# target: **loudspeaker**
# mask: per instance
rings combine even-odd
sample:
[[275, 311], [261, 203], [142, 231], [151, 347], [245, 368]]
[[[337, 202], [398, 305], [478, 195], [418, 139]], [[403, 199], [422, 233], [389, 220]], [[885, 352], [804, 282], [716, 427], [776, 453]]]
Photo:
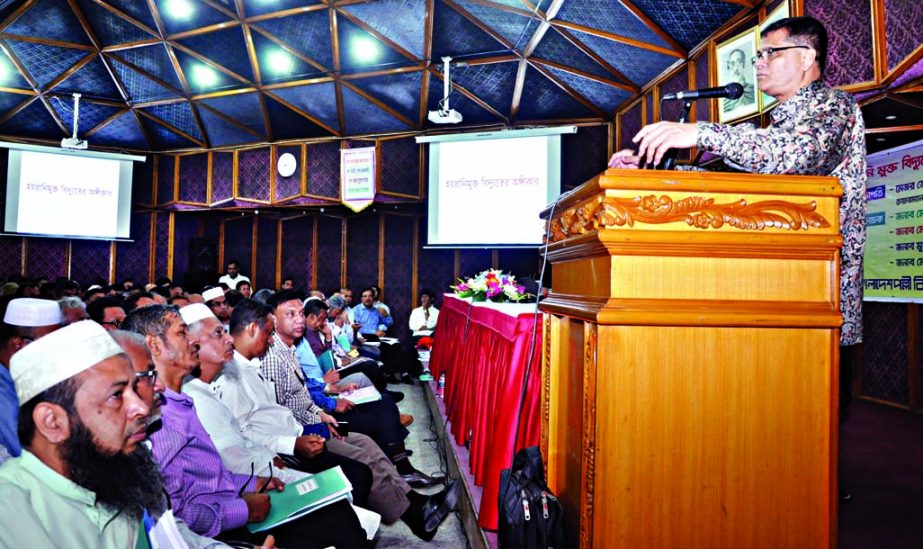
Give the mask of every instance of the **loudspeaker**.
[[195, 272], [205, 272], [212, 273], [217, 272], [217, 244], [214, 239], [204, 238], [191, 238], [189, 246], [189, 270]]

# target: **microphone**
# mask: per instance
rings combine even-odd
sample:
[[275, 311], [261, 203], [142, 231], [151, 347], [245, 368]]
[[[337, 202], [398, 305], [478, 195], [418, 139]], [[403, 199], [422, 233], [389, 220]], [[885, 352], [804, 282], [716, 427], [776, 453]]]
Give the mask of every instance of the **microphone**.
[[660, 101], [675, 100], [689, 100], [713, 98], [725, 98], [733, 100], [740, 98], [743, 94], [744, 90], [742, 85], [736, 82], [732, 82], [724, 86], [694, 90], [690, 90], [674, 93], [667, 94], [662, 97]]

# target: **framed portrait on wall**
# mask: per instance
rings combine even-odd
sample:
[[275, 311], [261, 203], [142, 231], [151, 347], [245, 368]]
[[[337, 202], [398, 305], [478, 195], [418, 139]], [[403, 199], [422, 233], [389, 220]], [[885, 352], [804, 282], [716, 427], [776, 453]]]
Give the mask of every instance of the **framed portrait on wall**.
[[[788, 2], [784, 1], [766, 17], [759, 27], [760, 33], [771, 24], [776, 21], [789, 17], [790, 12]], [[760, 91], [760, 112], [765, 112], [775, 106], [777, 102], [775, 98]], [[756, 38], [759, 44], [759, 33]]]
[[740, 119], [759, 112], [759, 107], [756, 91], [756, 72], [750, 60], [755, 56], [757, 45], [757, 28], [751, 28], [716, 46], [717, 72], [717, 85], [722, 86], [734, 82], [740, 83], [744, 90], [743, 95], [737, 99], [719, 99], [718, 113], [720, 122], [727, 122]]

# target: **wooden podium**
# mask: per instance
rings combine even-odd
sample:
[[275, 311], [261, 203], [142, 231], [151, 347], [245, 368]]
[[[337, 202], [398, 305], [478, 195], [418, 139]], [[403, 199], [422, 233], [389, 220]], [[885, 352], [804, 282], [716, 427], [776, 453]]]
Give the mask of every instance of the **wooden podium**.
[[553, 270], [553, 291], [540, 307], [545, 313], [541, 440], [550, 487], [565, 504], [570, 547], [684, 548], [825, 547], [836, 546], [839, 298], [839, 182], [834, 178], [611, 169], [561, 198], [541, 215], [551, 223], [550, 243], [544, 249]]

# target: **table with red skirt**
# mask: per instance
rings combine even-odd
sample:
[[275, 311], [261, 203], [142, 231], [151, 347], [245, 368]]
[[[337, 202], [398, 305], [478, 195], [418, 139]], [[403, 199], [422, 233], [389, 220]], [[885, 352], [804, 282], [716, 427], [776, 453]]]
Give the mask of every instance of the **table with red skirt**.
[[[444, 398], [452, 435], [461, 447], [470, 435], [470, 467], [475, 483], [484, 488], [477, 519], [482, 528], [493, 530], [497, 529], [500, 473], [511, 465], [513, 456], [518, 449], [539, 444], [540, 427], [542, 322], [534, 304], [494, 303], [474, 302], [445, 294], [440, 312], [430, 362], [430, 369], [435, 379], [445, 372]], [[516, 417], [527, 369], [528, 377], [524, 404], [520, 416], [519, 434], [516, 441]], [[530, 348], [533, 362], [529, 368]]]

